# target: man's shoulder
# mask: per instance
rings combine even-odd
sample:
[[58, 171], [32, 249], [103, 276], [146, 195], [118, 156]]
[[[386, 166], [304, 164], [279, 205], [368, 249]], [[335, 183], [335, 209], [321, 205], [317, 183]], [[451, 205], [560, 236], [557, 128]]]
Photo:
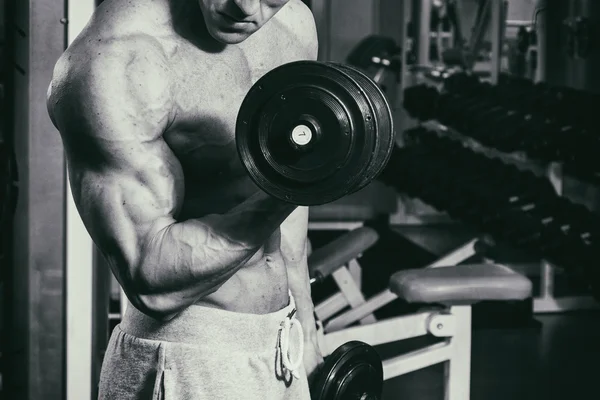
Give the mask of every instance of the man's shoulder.
[[105, 88], [110, 87], [120, 79], [126, 77], [129, 81], [134, 82], [138, 79], [147, 81], [149, 74], [164, 72], [167, 64], [164, 50], [160, 42], [153, 37], [144, 33], [124, 35], [103, 36], [90, 32], [79, 37], [64, 53], [57, 62], [54, 73], [53, 81], [59, 81], [65, 84], [74, 84], [78, 83], [91, 84], [97, 83]]
[[162, 47], [153, 37], [145, 34], [107, 37], [101, 37], [93, 33], [81, 35], [65, 52], [57, 62], [47, 95], [48, 107], [52, 117], [58, 106], [69, 108], [76, 104], [88, 104], [87, 109], [97, 109], [106, 112], [125, 101], [130, 108], [137, 104], [141, 107], [148, 102], [157, 102], [159, 98], [166, 102], [170, 97], [170, 75]]
[[277, 16], [279, 22], [289, 30], [293, 34], [296, 39], [298, 44], [306, 48], [308, 52], [316, 57], [318, 43], [315, 20], [311, 10], [302, 0], [290, 0]]
[[[136, 13], [131, 3], [118, 0], [106, 0], [96, 11], [90, 22], [64, 53], [57, 64], [58, 68], [66, 69], [70, 71], [69, 77], [78, 78], [100, 76], [113, 73], [121, 73], [124, 67], [128, 67], [140, 62], [150, 65], [165, 63], [165, 47], [157, 28], [152, 26], [154, 18], [143, 18], [143, 14], [149, 14], [151, 10]], [[93, 72], [79, 75], [73, 72]]]

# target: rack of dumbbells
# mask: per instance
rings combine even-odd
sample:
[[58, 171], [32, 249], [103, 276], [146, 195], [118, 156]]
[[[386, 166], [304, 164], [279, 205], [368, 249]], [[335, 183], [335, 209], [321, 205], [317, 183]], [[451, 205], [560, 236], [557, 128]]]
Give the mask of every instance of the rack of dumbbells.
[[502, 76], [496, 86], [481, 81], [476, 77], [460, 73], [446, 78], [441, 89], [423, 84], [405, 89], [404, 106], [408, 113], [423, 124], [406, 132], [407, 147], [397, 148], [381, 179], [411, 197], [419, 199], [501, 242], [525, 251], [563, 270], [574, 287], [588, 290], [600, 300], [600, 269], [595, 265], [600, 255], [600, 216], [560, 195], [546, 177], [474, 149], [468, 142], [474, 142], [499, 154], [522, 154], [537, 165], [558, 162], [576, 176], [592, 181], [600, 167], [594, 156], [600, 144], [593, 131], [591, 105], [595, 95]]
[[490, 84], [473, 75], [458, 73], [445, 78], [442, 91], [426, 84], [416, 85], [405, 90], [404, 107], [411, 116], [421, 121], [435, 120], [488, 147], [506, 153], [522, 153], [530, 160], [542, 162], [560, 162], [571, 175], [592, 183], [600, 183], [600, 136], [596, 134], [596, 117], [594, 107], [600, 99], [600, 95], [564, 87], [555, 87], [542, 83], [535, 84], [529, 80], [501, 75], [497, 85]]

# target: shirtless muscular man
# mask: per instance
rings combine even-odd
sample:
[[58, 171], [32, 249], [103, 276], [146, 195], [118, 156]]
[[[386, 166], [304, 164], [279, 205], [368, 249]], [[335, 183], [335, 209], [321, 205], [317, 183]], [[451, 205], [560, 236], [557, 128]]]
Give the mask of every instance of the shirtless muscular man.
[[58, 61], [48, 95], [48, 111], [62, 138], [67, 157], [72, 192], [81, 217], [98, 248], [102, 251], [132, 306], [112, 334], [103, 363], [99, 391], [99, 399], [207, 399], [248, 400], [309, 399], [308, 377], [322, 361], [317, 342], [307, 266], [307, 208], [286, 204], [268, 196], [251, 183], [238, 157], [234, 137], [236, 116], [241, 103], [252, 84], [271, 69], [292, 61], [317, 59], [317, 36], [311, 11], [299, 0], [105, 0], [96, 10], [90, 22]]

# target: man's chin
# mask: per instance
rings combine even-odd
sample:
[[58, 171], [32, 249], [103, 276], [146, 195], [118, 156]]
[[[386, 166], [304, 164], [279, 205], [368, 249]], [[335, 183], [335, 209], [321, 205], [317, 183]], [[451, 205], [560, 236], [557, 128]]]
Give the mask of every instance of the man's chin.
[[244, 32], [228, 31], [221, 29], [215, 29], [210, 32], [211, 36], [216, 40], [221, 43], [226, 44], [239, 44], [245, 40], [255, 32], [251, 32], [245, 31]]

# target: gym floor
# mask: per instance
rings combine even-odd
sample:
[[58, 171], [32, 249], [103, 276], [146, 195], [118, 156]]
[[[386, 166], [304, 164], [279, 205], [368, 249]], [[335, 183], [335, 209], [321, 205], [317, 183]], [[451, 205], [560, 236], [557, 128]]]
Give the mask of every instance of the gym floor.
[[[586, 399], [597, 398], [598, 360], [600, 353], [600, 342], [599, 338], [600, 312], [580, 312], [568, 314], [538, 316], [534, 318], [541, 323], [541, 329], [482, 329], [473, 331], [471, 400], [501, 400], [542, 399], [547, 400]], [[423, 400], [443, 400], [443, 366], [441, 364], [385, 381], [383, 400], [414, 399]], [[385, 348], [378, 348], [383, 358], [396, 354], [400, 344], [394, 343]]]

